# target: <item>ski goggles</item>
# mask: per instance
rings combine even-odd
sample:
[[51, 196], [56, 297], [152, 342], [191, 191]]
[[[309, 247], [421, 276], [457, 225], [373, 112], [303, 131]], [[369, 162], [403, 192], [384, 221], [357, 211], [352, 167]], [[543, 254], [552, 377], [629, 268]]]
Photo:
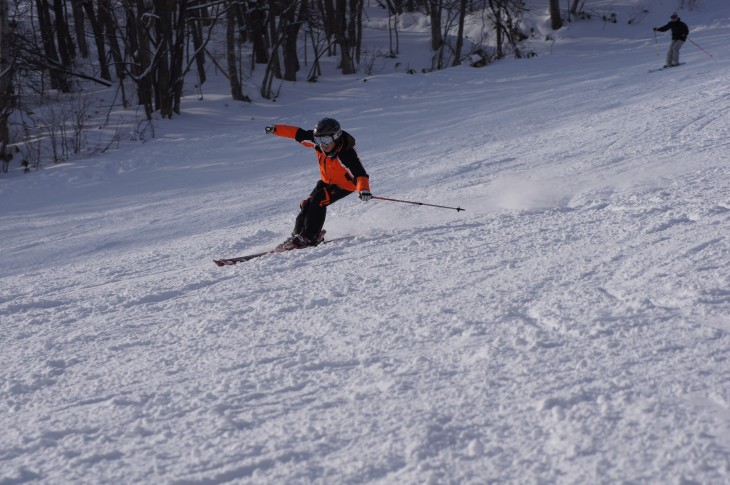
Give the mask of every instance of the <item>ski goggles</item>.
[[341, 131], [333, 135], [329, 135], [315, 136], [314, 139], [315, 143], [319, 146], [325, 146], [329, 145], [339, 138]]

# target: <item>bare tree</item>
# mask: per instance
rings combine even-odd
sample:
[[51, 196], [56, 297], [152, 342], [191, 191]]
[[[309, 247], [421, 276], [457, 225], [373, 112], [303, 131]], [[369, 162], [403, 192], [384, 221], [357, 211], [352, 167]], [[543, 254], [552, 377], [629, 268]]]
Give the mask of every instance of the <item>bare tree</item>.
[[248, 38], [252, 44], [255, 64], [267, 64], [269, 61], [269, 55], [267, 47], [269, 43], [266, 30], [266, 16], [264, 6], [264, 0], [254, 0], [247, 2], [235, 2], [236, 13], [241, 30], [241, 40], [242, 42]]
[[458, 26], [458, 30], [453, 65], [457, 66], [461, 64], [461, 58], [464, 39], [464, 26], [468, 5], [467, 0], [460, 0], [459, 11]]
[[[98, 0], [98, 21], [106, 36], [107, 46], [114, 61], [115, 73], [120, 84], [123, 105], [127, 108], [128, 103], [124, 86], [124, 81], [126, 77], [125, 62], [125, 57], [119, 42], [119, 35], [117, 26], [121, 23], [115, 14], [110, 0]], [[122, 0], [122, 7], [128, 21], [129, 16], [135, 17], [131, 0]], [[130, 38], [133, 33], [129, 33]]]
[[306, 1], [300, 0], [294, 0], [281, 15], [287, 17], [286, 25], [283, 29], [282, 52], [284, 67], [283, 78], [288, 81], [296, 81], [296, 75], [300, 67], [297, 50], [298, 36], [306, 16], [306, 9], [307, 5]]
[[177, 5], [166, 0], [154, 0], [154, 10], [151, 18], [155, 19], [155, 28], [148, 30], [148, 35], [151, 35], [156, 52], [152, 66], [154, 74], [152, 80], [155, 98], [155, 107], [160, 111], [160, 115], [164, 118], [171, 118], [173, 114], [173, 95], [175, 79], [182, 60], [182, 46], [174, 39], [179, 38], [179, 24], [175, 25], [174, 17], [177, 13], [180, 17], [184, 16], [184, 10], [187, 3], [183, 0], [179, 4], [179, 11], [175, 9]]
[[[362, 47], [362, 38], [363, 28], [362, 24], [363, 8], [363, 0], [350, 0], [350, 12], [348, 26], [348, 35], [353, 44], [353, 56], [356, 63], [360, 63]], [[396, 45], [396, 53], [398, 48]]]
[[38, 64], [45, 65], [49, 70], [51, 81], [51, 87], [65, 93], [70, 92], [70, 86], [66, 77], [63, 72], [59, 67], [64, 65], [60, 61], [58, 51], [53, 34], [54, 28], [50, 13], [51, 13], [51, 8], [47, 0], [36, 0], [36, 6], [38, 18], [39, 29], [42, 41], [43, 49], [43, 54], [38, 56], [45, 59]]
[[428, 12], [431, 22], [431, 48], [433, 51], [437, 51], [441, 49], [443, 42], [443, 38], [441, 26], [442, 10], [442, 0], [428, 0], [427, 7], [428, 5]]
[[[152, 63], [154, 54], [151, 50], [151, 44], [150, 39], [147, 35], [144, 21], [145, 13], [145, 8], [141, 1], [137, 2], [133, 0], [123, 0], [126, 17], [126, 35], [125, 51], [131, 53], [130, 66], [128, 70], [130, 77], [137, 87], [138, 104], [143, 106], [147, 120], [152, 120], [153, 106], [153, 80]], [[106, 18], [111, 19], [112, 13], [107, 0], [99, 0], [105, 2], [104, 9]], [[141, 12], [136, 8], [141, 5]], [[109, 29], [107, 24], [107, 31], [109, 36]]]
[[551, 26], [553, 30], [559, 30], [562, 26], [562, 21], [559, 4], [559, 0], [550, 0], [549, 5], [549, 10], [551, 22]]
[[340, 53], [341, 57], [340, 66], [343, 74], [354, 74], [355, 68], [352, 58], [350, 48], [352, 41], [348, 36], [347, 21], [347, 0], [335, 0], [336, 7], [335, 16], [335, 33], [334, 31], [335, 41], [340, 45]]
[[394, 57], [398, 55], [400, 51], [398, 25], [398, 16], [399, 12], [390, 0], [385, 0], [388, 8], [388, 21], [389, 43], [389, 56]]
[[64, 68], [69, 69], [75, 56], [75, 48], [70, 33], [66, 16], [66, 6], [64, 0], [53, 0], [54, 26], [60, 59], [60, 63]]
[[247, 100], [246, 96], [244, 95], [242, 85], [239, 80], [238, 69], [238, 64], [236, 56], [235, 34], [236, 20], [236, 14], [234, 8], [234, 3], [226, 9], [226, 44], [227, 66], [227, 74], [231, 91], [232, 99], [239, 101]]
[[78, 0], [71, 0], [73, 19], [73, 24], [75, 31], [75, 37], [76, 45], [78, 46], [81, 57], [85, 59], [89, 57], [89, 50], [86, 37], [86, 32], [85, 28], [83, 2]]
[[339, 67], [343, 74], [353, 74], [356, 70], [355, 61], [360, 58], [363, 2], [359, 0], [316, 0], [319, 15], [319, 19], [310, 19], [310, 27], [315, 28], [323, 28], [327, 43], [327, 55], [333, 55], [339, 46], [340, 63]]
[[[194, 50], [193, 56], [196, 66], [198, 78], [198, 85], [204, 84], [206, 80], [204, 43], [203, 27], [212, 24], [213, 21], [209, 18], [209, 14], [207, 6], [198, 0], [194, 0], [195, 5], [189, 10], [188, 17], [188, 31], [191, 38]], [[229, 10], [230, 7], [225, 10]]]
[[509, 46], [516, 57], [523, 57], [519, 44], [528, 37], [521, 32], [519, 27], [521, 16], [524, 10], [524, 3], [519, 0], [488, 0], [489, 7], [495, 31], [496, 43], [496, 56], [498, 59], [506, 56], [506, 50]]
[[578, 13], [578, 8], [582, 0], [573, 0], [571, 6], [570, 10], [570, 14], [575, 15]]
[[92, 1], [84, 1], [80, 2], [74, 2], [74, 5], [80, 4], [83, 8], [92, 30], [96, 47], [98, 63], [99, 63], [100, 75], [103, 79], [111, 80], [111, 75], [106, 57], [106, 46], [104, 40], [104, 33], [103, 24], [98, 20]]
[[[209, 59], [228, 76], [233, 100], [248, 100], [244, 93], [242, 67], [249, 58], [251, 70], [265, 63], [266, 69], [261, 86], [261, 96], [271, 100], [274, 79], [296, 81], [303, 64], [309, 65], [307, 55], [313, 52], [314, 57], [307, 81], [314, 81], [321, 72], [320, 58], [335, 57], [342, 74], [354, 74], [361, 64], [364, 0], [169, 0], [33, 0], [27, 2], [0, 0], [0, 161], [9, 161], [8, 151], [15, 128], [7, 122], [13, 109], [22, 116], [21, 97], [15, 98], [15, 93], [32, 92], [44, 95], [48, 79], [52, 88], [64, 93], [83, 84], [74, 82], [80, 77], [107, 85], [118, 82], [124, 108], [129, 106], [124, 86], [134, 84], [138, 104], [143, 108], [148, 123], [156, 110], [164, 119], [180, 112], [184, 81], [191, 68], [196, 69], [198, 86], [206, 82], [206, 63]], [[497, 57], [502, 57], [511, 49], [519, 57], [519, 23], [525, 0], [481, 0], [477, 4], [465, 0], [375, 0], [389, 10], [393, 26], [389, 57], [398, 55], [398, 17], [405, 10], [422, 9], [431, 18], [432, 69], [439, 69], [460, 64], [469, 45], [465, 36], [465, 25], [472, 10], [484, 9], [496, 32]], [[216, 32], [216, 21], [225, 14], [225, 21], [220, 33], [225, 35], [225, 62], [221, 62], [205, 47]], [[69, 152], [77, 152], [84, 142], [84, 124], [76, 119], [70, 150], [62, 143], [55, 157], [62, 160]], [[15, 4], [27, 9], [14, 31], [9, 30], [8, 8]], [[45, 137], [65, 139], [63, 126], [57, 131], [53, 123], [46, 123]], [[550, 0], [553, 22], [561, 20], [557, 0]], [[579, 0], [565, 0], [577, 8]]]
[[502, 15], [503, 7], [501, 3], [496, 0], [489, 0], [489, 6], [491, 10], [493, 18], [493, 23], [495, 31], [496, 43], [496, 56], [498, 60], [504, 57], [504, 24], [502, 20]]
[[[279, 16], [276, 0], [270, 0], [269, 7], [268, 22], [267, 22], [272, 45], [270, 55], [259, 92], [264, 99], [272, 99], [272, 87], [274, 78], [281, 79], [282, 75], [279, 54], [279, 49], [285, 38], [285, 32], [288, 20], [288, 16]], [[277, 16], [279, 19], [278, 26], [276, 20]]]
[[8, 171], [9, 165], [12, 155], [8, 148], [9, 142], [10, 144], [8, 121], [13, 109], [12, 102], [12, 81], [14, 61], [11, 51], [11, 38], [9, 16], [9, 12], [7, 0], [0, 0], [0, 161], [2, 164], [0, 169], [3, 173]]

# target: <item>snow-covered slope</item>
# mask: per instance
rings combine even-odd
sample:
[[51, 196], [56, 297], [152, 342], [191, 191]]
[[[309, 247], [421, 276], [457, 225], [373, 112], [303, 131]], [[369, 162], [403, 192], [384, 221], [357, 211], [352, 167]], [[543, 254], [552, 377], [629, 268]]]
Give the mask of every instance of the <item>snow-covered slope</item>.
[[[185, 100], [183, 116], [157, 125], [158, 137], [145, 144], [27, 175], [16, 172], [0, 178], [0, 343], [0, 484], [33, 483], [728, 483], [730, 470], [730, 128], [727, 115], [730, 90], [730, 8], [724, 0], [698, 0], [696, 10], [679, 12], [706, 53], [687, 42], [681, 68], [649, 74], [647, 69], [661, 65], [669, 35], [659, 35], [659, 57], [650, 26], [663, 24], [675, 3], [655, 0], [640, 24], [624, 22], [641, 6], [628, 0], [614, 7], [620, 23], [580, 22], [562, 29], [535, 59], [499, 62], [483, 69], [464, 67], [428, 74], [334, 78], [284, 87], [279, 101], [239, 105], [209, 93], [203, 101]], [[467, 208], [463, 212], [348, 197], [329, 208], [328, 236], [357, 235], [355, 239], [218, 269], [211, 259], [267, 249], [287, 237], [299, 204], [318, 179], [313, 153], [288, 140], [263, 134], [272, 121], [310, 127], [324, 115], [336, 117], [355, 138], [376, 195]]]

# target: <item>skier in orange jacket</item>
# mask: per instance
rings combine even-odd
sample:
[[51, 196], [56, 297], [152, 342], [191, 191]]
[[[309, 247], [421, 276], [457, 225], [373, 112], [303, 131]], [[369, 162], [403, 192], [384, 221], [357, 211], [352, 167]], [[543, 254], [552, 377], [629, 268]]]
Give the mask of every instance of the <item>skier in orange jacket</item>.
[[278, 124], [265, 127], [265, 133], [293, 139], [305, 146], [315, 148], [321, 177], [307, 199], [300, 203], [301, 210], [297, 216], [292, 236], [279, 246], [279, 249], [286, 250], [318, 245], [321, 241], [326, 214], [327, 206], [357, 190], [360, 199], [367, 202], [372, 198], [369, 185], [369, 178], [354, 148], [355, 140], [350, 134], [342, 130], [340, 124], [332, 118], [324, 118], [315, 125], [314, 130], [305, 130], [298, 127]]

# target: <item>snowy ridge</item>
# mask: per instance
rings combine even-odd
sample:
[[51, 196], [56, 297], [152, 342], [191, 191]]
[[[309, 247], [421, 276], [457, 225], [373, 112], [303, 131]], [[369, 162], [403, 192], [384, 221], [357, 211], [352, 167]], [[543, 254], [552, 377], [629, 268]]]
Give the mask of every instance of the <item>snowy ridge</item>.
[[[649, 23], [665, 21], [667, 5], [656, 5], [639, 26], [578, 22], [561, 31], [550, 55], [475, 69], [463, 67], [425, 75], [388, 74], [291, 85], [276, 103], [229, 104], [224, 95], [186, 104], [184, 115], [159, 126], [160, 137], [143, 145], [61, 165], [26, 177], [17, 172], [0, 179], [0, 237], [5, 245], [0, 255], [0, 483], [155, 483], [178, 484], [270, 483], [728, 483], [730, 472], [730, 185], [728, 101], [730, 7], [718, 0], [681, 15], [712, 59], [688, 44], [682, 49], [683, 69], [648, 75], [657, 60]], [[355, 137], [375, 194], [463, 207], [465, 212], [347, 198], [328, 209], [328, 236], [356, 235], [355, 239], [218, 268], [210, 260], [268, 249], [288, 236], [299, 203], [318, 179], [313, 154], [288, 140], [264, 135], [263, 127], [272, 122], [309, 126], [324, 115], [335, 116]]]

